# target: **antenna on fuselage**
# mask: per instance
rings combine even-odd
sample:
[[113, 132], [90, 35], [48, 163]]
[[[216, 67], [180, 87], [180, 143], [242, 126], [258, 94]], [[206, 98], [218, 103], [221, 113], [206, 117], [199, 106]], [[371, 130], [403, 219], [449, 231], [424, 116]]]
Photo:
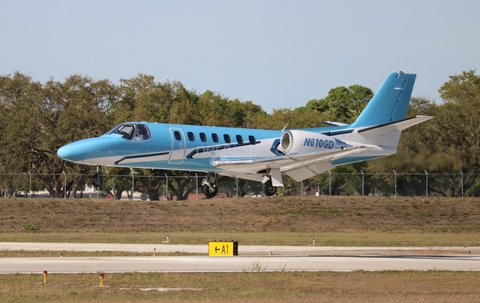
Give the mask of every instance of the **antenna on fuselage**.
[[284, 132], [288, 124], [288, 121], [282, 130], [282, 132]]

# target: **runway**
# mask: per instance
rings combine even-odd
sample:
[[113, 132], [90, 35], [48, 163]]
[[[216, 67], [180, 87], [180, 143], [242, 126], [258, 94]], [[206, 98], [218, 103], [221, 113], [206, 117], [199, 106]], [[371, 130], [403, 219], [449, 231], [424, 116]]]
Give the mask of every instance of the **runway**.
[[[0, 243], [0, 250], [51, 250], [64, 252], [64, 257], [46, 258], [0, 258], [0, 273], [5, 274], [23, 273], [42, 273], [45, 269], [50, 273], [99, 273], [142, 272], [262, 272], [285, 271], [354, 271], [415, 270], [422, 271], [435, 270], [458, 271], [480, 271], [480, 256], [478, 247], [469, 247], [403, 248], [399, 247], [385, 248], [346, 247], [274, 246], [239, 246], [239, 256], [229, 257], [206, 257], [207, 245], [174, 245], [110, 244], [46, 243]], [[180, 252], [205, 255], [199, 256], [177, 256], [173, 257], [155, 256], [129, 257], [68, 257], [68, 251], [121, 251], [152, 252], [154, 248], [158, 252]]]

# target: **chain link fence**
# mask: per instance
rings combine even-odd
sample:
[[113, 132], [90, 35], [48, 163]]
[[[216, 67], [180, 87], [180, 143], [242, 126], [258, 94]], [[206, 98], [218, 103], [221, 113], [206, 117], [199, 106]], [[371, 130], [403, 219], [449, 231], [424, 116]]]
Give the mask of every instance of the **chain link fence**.
[[[96, 189], [91, 182], [92, 174], [43, 174], [20, 173], [16, 174], [0, 174], [0, 197], [32, 197], [83, 198], [88, 197], [95, 198], [169, 200], [203, 199], [201, 182], [205, 175], [201, 174], [178, 176], [164, 174], [148, 176], [134, 173], [127, 175], [104, 174], [102, 186]], [[363, 196], [415, 196], [480, 197], [480, 181], [477, 174], [451, 173], [453, 174], [423, 172], [417, 173], [401, 173], [394, 171], [390, 173], [367, 173], [362, 171], [355, 173], [344, 173], [326, 172], [302, 182], [296, 182], [284, 175], [285, 188], [278, 188], [278, 195], [340, 195]], [[261, 183], [225, 177], [218, 177], [218, 197], [254, 197], [263, 195]]]

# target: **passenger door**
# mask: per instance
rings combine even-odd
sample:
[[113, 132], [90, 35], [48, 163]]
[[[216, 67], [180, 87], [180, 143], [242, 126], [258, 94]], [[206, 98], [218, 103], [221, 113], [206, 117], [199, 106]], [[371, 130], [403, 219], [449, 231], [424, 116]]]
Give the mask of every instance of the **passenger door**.
[[171, 127], [170, 130], [171, 138], [172, 142], [171, 151], [168, 162], [170, 164], [182, 164], [185, 158], [186, 152], [186, 142], [184, 133], [182, 129], [177, 127]]

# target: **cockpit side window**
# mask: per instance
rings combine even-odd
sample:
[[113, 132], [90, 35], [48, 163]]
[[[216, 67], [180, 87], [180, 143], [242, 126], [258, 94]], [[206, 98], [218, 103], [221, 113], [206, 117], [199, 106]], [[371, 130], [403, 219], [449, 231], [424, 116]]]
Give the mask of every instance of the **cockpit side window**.
[[150, 138], [150, 134], [148, 128], [144, 125], [140, 124], [136, 125], [130, 124], [122, 124], [110, 131], [106, 134], [118, 134], [122, 135], [125, 139], [139, 141], [147, 140]]
[[124, 124], [126, 125], [121, 125], [113, 132], [111, 133], [116, 133], [121, 134], [124, 138], [128, 139], [132, 139], [134, 131], [134, 125]]
[[143, 125], [140, 124], [136, 126], [135, 136], [135, 140], [147, 140], [151, 137], [150, 136], [147, 126]]

